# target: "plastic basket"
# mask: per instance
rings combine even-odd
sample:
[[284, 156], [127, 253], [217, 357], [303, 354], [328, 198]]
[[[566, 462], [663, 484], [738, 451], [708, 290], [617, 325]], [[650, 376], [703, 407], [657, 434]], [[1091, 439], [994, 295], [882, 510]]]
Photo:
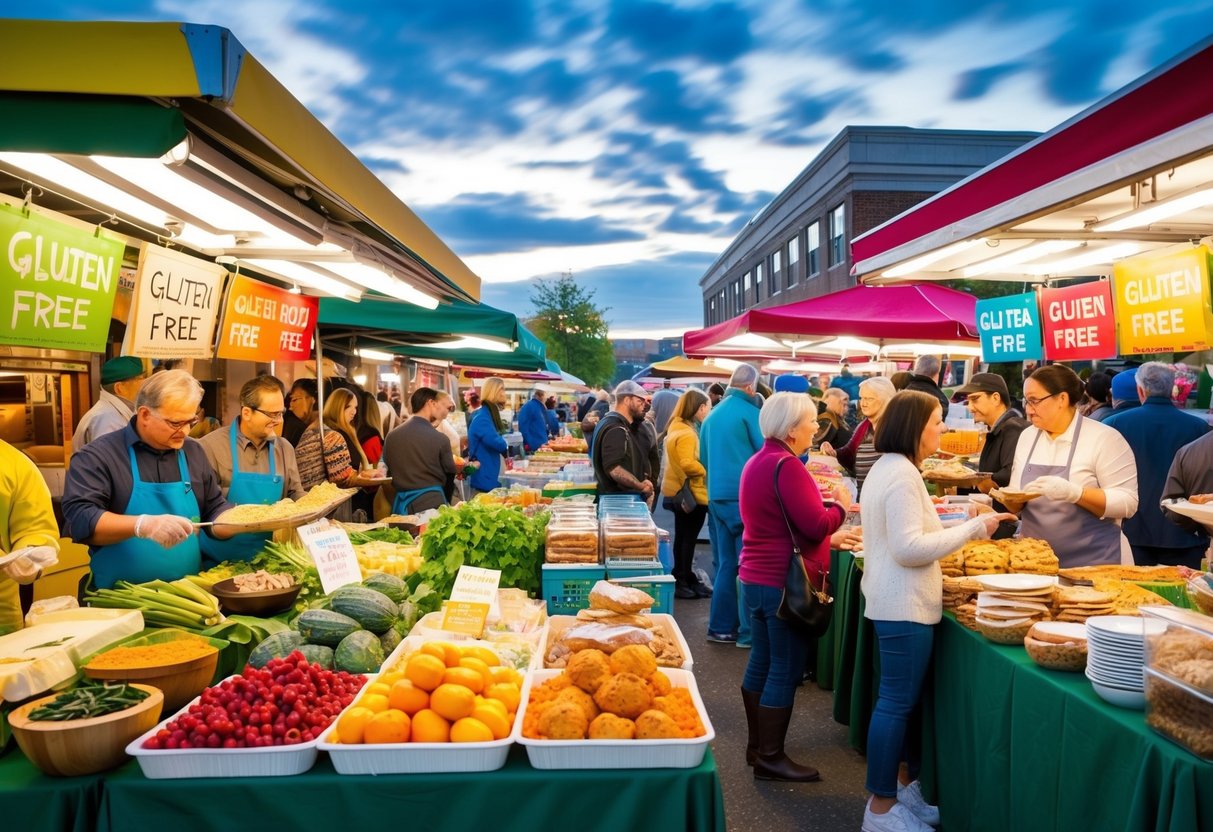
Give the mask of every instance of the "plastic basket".
[[574, 615], [580, 610], [589, 607], [589, 593], [597, 581], [605, 579], [606, 571], [603, 566], [546, 564], [542, 568], [542, 587], [547, 606], [548, 615]]
[[675, 580], [672, 575], [658, 574], [632, 577], [611, 577], [611, 583], [623, 584], [647, 593], [654, 598], [655, 604], [651, 609], [651, 613], [673, 613]]
[[618, 578], [629, 578], [664, 575], [665, 571], [660, 561], [652, 560], [638, 560], [626, 558], [611, 558], [606, 561], [607, 580], [614, 580]]

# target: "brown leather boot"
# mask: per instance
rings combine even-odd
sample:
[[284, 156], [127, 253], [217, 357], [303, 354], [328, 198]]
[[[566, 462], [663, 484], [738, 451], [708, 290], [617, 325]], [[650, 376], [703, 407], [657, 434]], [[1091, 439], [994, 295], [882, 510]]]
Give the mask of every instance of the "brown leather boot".
[[792, 707], [776, 708], [759, 705], [757, 709], [759, 741], [754, 768], [754, 779], [770, 780], [786, 782], [812, 782], [821, 779], [818, 770], [810, 766], [803, 766], [790, 759], [784, 752], [785, 739], [792, 713]]
[[757, 719], [757, 714], [761, 697], [761, 692], [750, 691], [742, 687], [741, 693], [745, 711], [748, 729], [748, 737], [746, 749], [746, 764], [753, 767], [756, 759], [759, 733]]

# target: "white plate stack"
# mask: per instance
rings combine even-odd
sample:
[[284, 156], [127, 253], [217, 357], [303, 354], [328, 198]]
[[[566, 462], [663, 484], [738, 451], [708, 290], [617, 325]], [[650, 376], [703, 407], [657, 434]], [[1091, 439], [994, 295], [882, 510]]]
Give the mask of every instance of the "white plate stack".
[[1143, 709], [1145, 702], [1144, 692], [1145, 636], [1162, 633], [1167, 628], [1163, 622], [1132, 616], [1093, 616], [1086, 621], [1088, 640], [1088, 661], [1085, 673], [1097, 694], [1107, 702], [1124, 708]]

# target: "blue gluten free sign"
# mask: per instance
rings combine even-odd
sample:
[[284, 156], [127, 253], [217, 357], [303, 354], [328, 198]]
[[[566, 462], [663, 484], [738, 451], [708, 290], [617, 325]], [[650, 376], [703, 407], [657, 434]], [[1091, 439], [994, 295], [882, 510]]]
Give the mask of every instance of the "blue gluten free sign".
[[1041, 321], [1035, 292], [979, 301], [976, 305], [977, 322], [980, 336], [983, 360], [987, 362], [1038, 360], [1043, 357]]

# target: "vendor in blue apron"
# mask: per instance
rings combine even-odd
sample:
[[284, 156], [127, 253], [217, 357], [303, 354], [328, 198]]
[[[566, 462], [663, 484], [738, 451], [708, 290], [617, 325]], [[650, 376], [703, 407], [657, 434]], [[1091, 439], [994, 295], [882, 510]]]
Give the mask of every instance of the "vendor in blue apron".
[[173, 580], [198, 572], [201, 567], [200, 534], [224, 538], [234, 533], [221, 528], [199, 532], [193, 523], [210, 521], [232, 506], [222, 495], [214, 472], [199, 442], [188, 437], [203, 391], [199, 383], [183, 369], [156, 373], [140, 388], [133, 417], [125, 428], [94, 440], [74, 455], [65, 479], [62, 507], [67, 536], [90, 547], [92, 579], [96, 587], [112, 587], [116, 581], [144, 582], [156, 579]]
[[[246, 382], [239, 391], [240, 413], [232, 424], [215, 431], [199, 440], [229, 502], [238, 505], [252, 504], [269, 505], [286, 498], [297, 500], [304, 495], [293, 447], [279, 435], [285, 414], [284, 386], [277, 378], [263, 373]], [[272, 539], [272, 532], [238, 534], [228, 540], [201, 538], [204, 561], [209, 564], [230, 560], [250, 560]]]
[[1083, 384], [1077, 375], [1065, 365], [1051, 365], [1036, 369], [1024, 383], [1024, 406], [1031, 424], [1018, 439], [1008, 490], [1040, 495], [1022, 502], [1004, 500], [1009, 510], [1020, 514], [1020, 537], [1047, 540], [1058, 557], [1062, 568], [1100, 564], [1132, 564], [1132, 554], [1119, 522], [1135, 513], [1138, 505], [1137, 471], [1133, 451], [1118, 431], [1079, 414], [1078, 405], [1083, 395]]
[[446, 418], [453, 403], [449, 397], [442, 397], [432, 388], [420, 387], [410, 397], [411, 417], [389, 433], [385, 441], [382, 458], [396, 493], [393, 504], [393, 514], [402, 515], [413, 514], [447, 504], [453, 489], [456, 470], [450, 441], [435, 425]]

